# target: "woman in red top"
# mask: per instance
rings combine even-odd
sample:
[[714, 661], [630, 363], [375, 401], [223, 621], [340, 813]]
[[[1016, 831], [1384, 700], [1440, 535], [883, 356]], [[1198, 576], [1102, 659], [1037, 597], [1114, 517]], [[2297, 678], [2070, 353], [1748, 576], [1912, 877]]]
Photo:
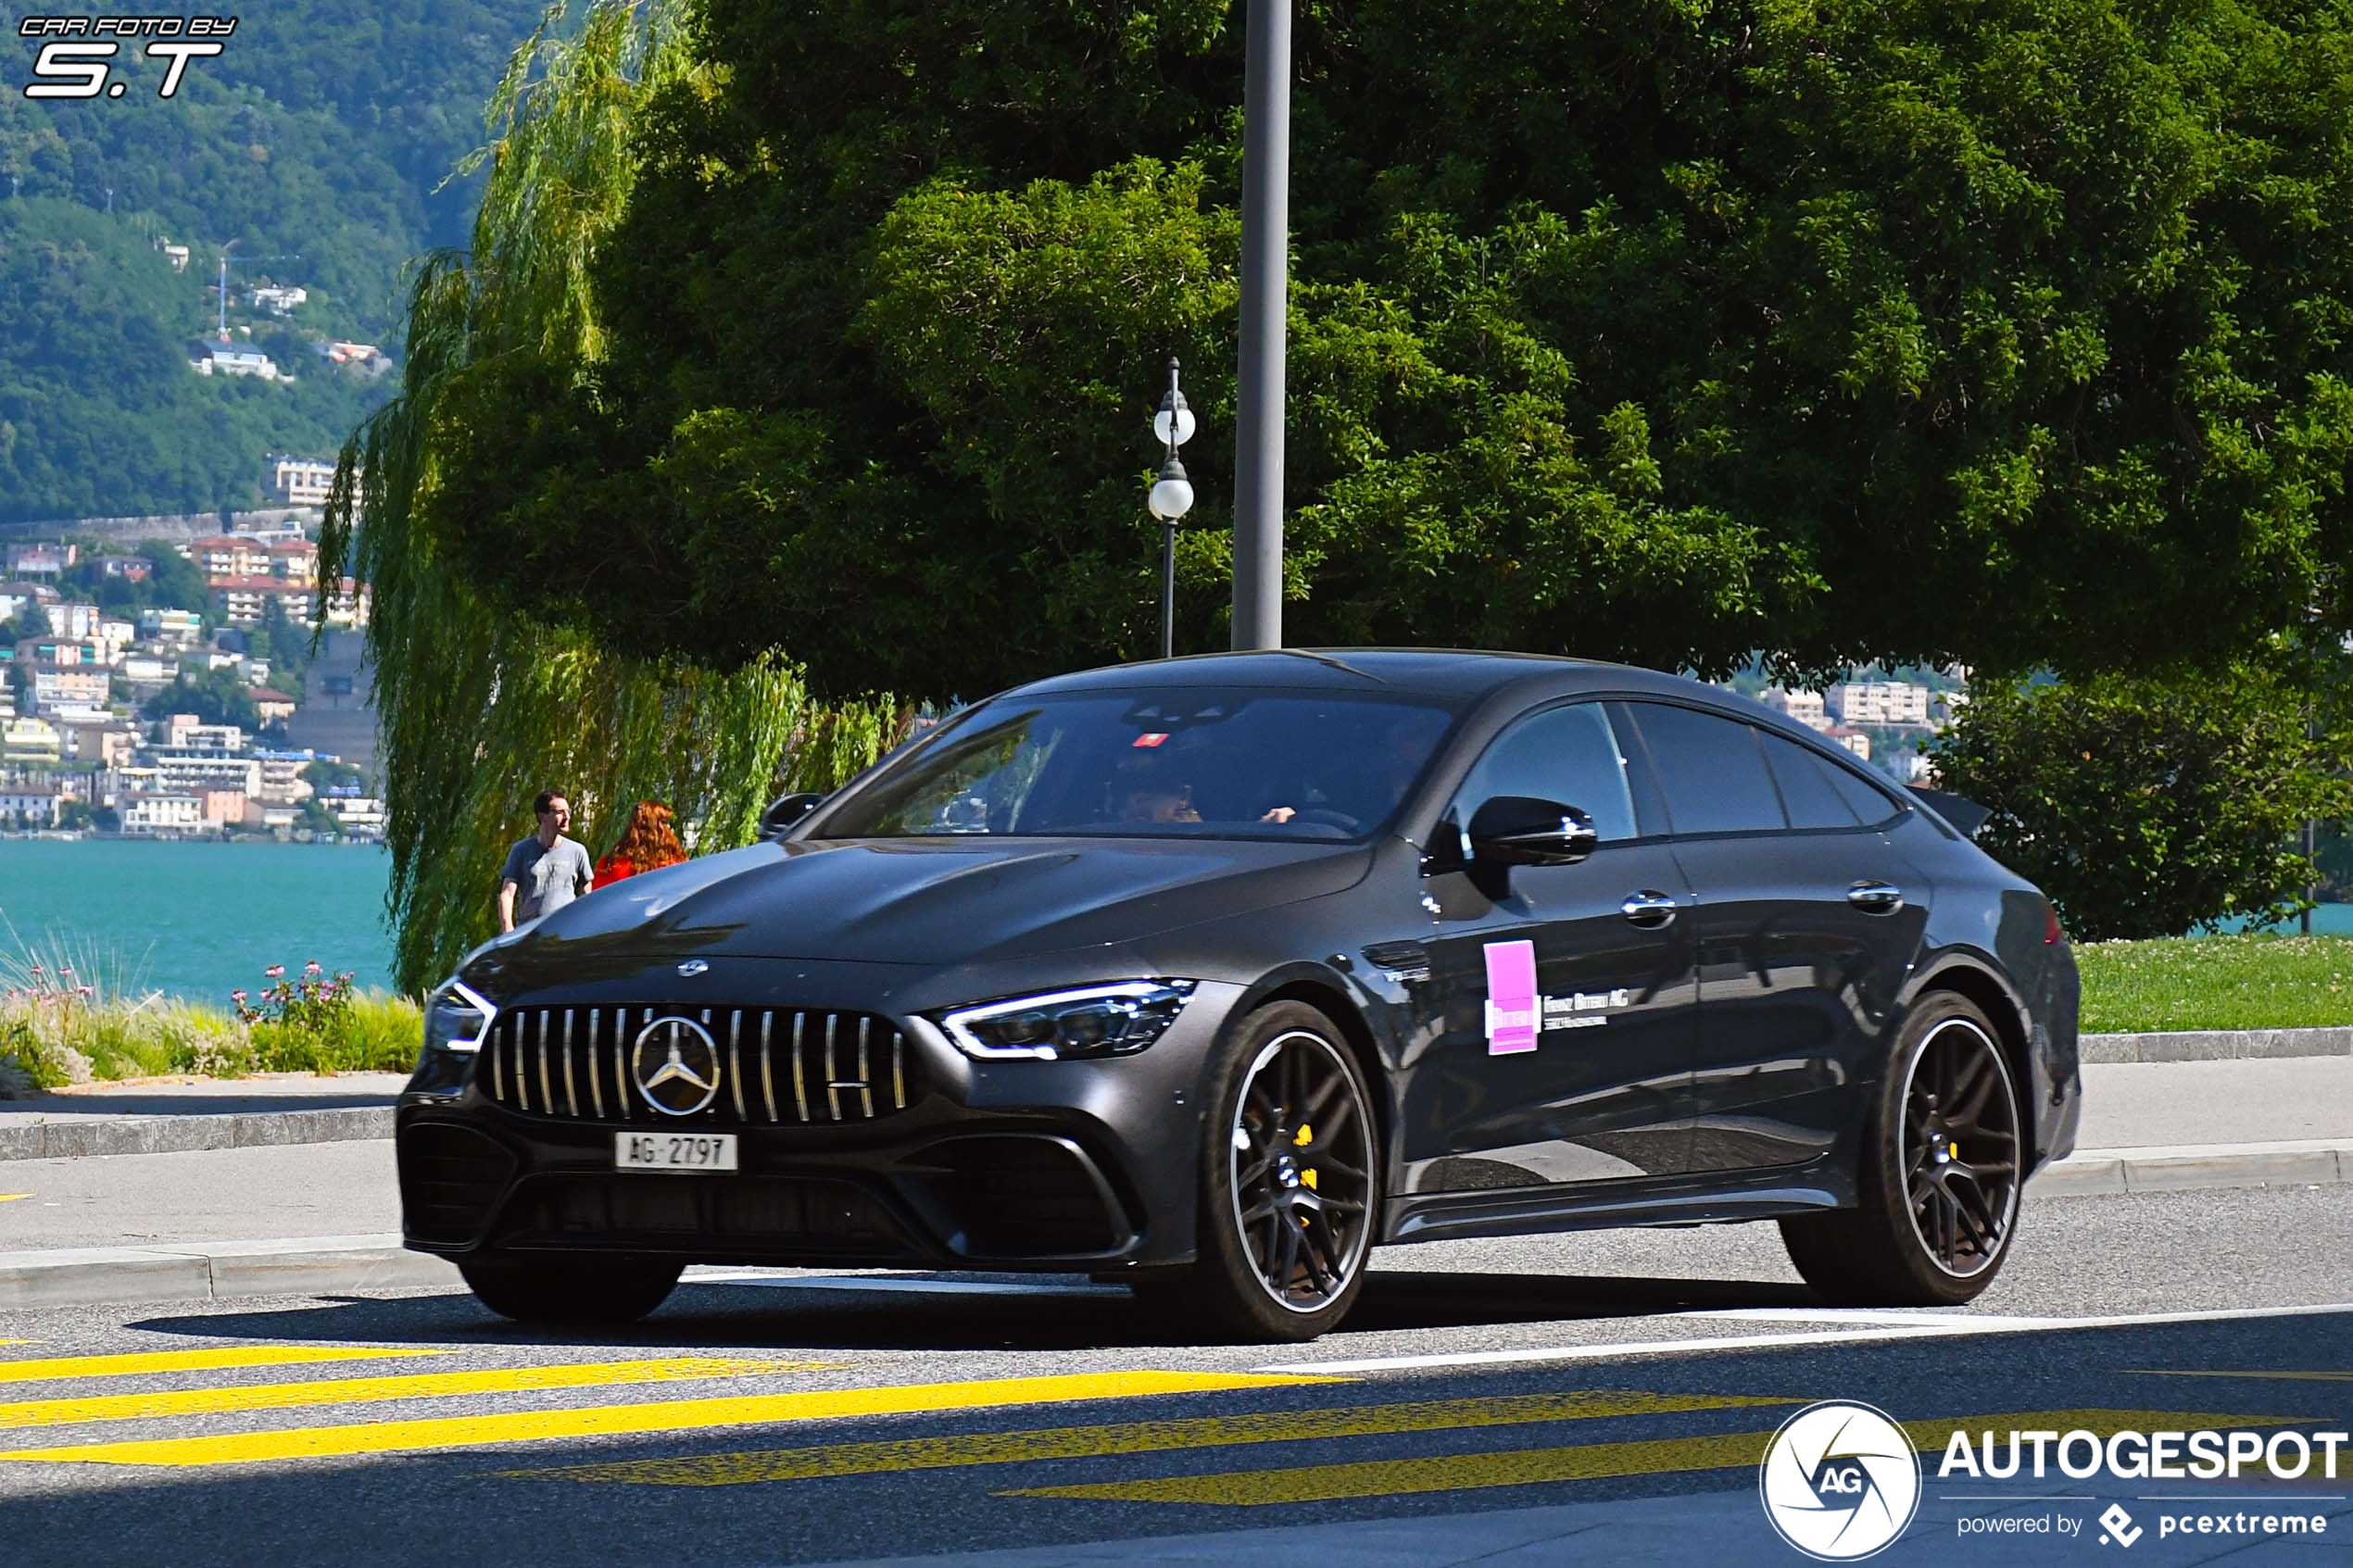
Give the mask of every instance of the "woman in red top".
[[656, 801], [640, 801], [634, 809], [628, 827], [614, 850], [596, 866], [593, 887], [601, 888], [637, 873], [681, 862], [688, 857], [674, 831], [672, 809]]

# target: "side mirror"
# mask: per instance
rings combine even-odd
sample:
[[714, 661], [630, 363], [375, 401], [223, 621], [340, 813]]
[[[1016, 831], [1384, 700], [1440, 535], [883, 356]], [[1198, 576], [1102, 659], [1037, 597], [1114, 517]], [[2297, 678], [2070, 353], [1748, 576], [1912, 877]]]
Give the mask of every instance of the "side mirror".
[[1597, 828], [1589, 814], [1575, 807], [1534, 797], [1504, 796], [1490, 798], [1475, 811], [1467, 831], [1474, 860], [1495, 865], [1566, 865], [1578, 863], [1589, 857], [1600, 842]]
[[818, 793], [798, 792], [783, 796], [770, 805], [761, 816], [758, 837], [763, 841], [781, 837], [792, 827], [816, 809], [826, 797]]

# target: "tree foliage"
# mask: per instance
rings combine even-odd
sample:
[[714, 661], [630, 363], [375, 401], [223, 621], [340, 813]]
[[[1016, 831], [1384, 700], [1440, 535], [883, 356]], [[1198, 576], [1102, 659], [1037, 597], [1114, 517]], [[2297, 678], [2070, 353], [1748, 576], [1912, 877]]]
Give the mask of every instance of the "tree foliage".
[[[492, 893], [509, 845], [532, 828], [530, 800], [543, 787], [568, 792], [582, 836], [599, 853], [618, 839], [638, 798], [668, 802], [702, 852], [749, 843], [770, 795], [787, 784], [829, 784], [871, 761], [900, 720], [888, 700], [819, 709], [792, 668], [774, 653], [758, 653], [722, 673], [674, 657], [615, 651], [578, 628], [552, 623], [527, 585], [479, 583], [450, 546], [453, 520], [466, 515], [489, 445], [525, 434], [482, 424], [492, 392], [524, 375], [557, 397], [592, 383], [602, 353], [603, 301], [592, 284], [591, 262], [626, 201], [639, 164], [628, 140], [645, 96], [666, 84], [691, 89], [696, 76], [668, 7], [596, 6], [573, 36], [535, 39], [516, 55], [489, 110], [491, 139], [476, 160], [487, 170], [471, 252], [424, 257], [412, 290], [401, 390], [346, 447], [321, 545], [322, 578], [355, 569], [375, 596], [368, 636], [382, 735], [396, 984], [413, 989], [434, 983], [494, 928]], [[607, 560], [617, 584], [641, 578], [642, 561]], [[354, 476], [365, 470], [364, 502], [355, 501]]]
[[[2353, 294], [2353, 143], [2342, 133], [2353, 1], [1836, 0], [1817, 6], [1404, 0], [1302, 7], [1297, 30], [1289, 439], [1290, 640], [1482, 644], [1726, 670], [1762, 646], [1787, 671], [1882, 659], [2095, 671], [2167, 656], [2221, 659], [2318, 605], [2330, 629], [2347, 624]], [[611, 646], [730, 667], [782, 646], [827, 691], [965, 692], [1151, 648], [1156, 592], [1144, 421], [1173, 351], [1205, 420], [1187, 460], [1203, 497], [1181, 542], [1183, 644], [1224, 641], [1237, 296], [1240, 8], [1224, 1], [1027, 0], [700, 0], [687, 71], [658, 86], [627, 142], [645, 169], [593, 268], [605, 352], [585, 376], [525, 353], [483, 370], [447, 458], [469, 481], [447, 543], [475, 576]]]
[[2300, 909], [2316, 873], [2295, 842], [2305, 821], [2353, 815], [2353, 716], [2344, 709], [2342, 682], [2285, 658], [2234, 665], [2217, 676], [2100, 676], [2077, 684], [2017, 684], [1981, 681], [1936, 758], [1942, 785], [1994, 809], [1977, 840], [1998, 859], [2045, 888], [2078, 938], [2175, 936], [2236, 916], [2267, 922]]

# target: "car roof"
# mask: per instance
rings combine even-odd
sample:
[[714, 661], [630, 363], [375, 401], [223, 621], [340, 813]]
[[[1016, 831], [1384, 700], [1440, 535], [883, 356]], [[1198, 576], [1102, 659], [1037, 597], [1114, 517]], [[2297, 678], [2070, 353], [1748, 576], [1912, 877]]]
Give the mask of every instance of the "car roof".
[[1003, 695], [1038, 696], [1187, 685], [1399, 692], [1458, 702], [1476, 699], [1516, 685], [1567, 692], [1604, 689], [1684, 695], [1712, 691], [1695, 681], [1637, 667], [1537, 654], [1432, 648], [1288, 648], [1197, 655], [1077, 671], [1032, 683]]

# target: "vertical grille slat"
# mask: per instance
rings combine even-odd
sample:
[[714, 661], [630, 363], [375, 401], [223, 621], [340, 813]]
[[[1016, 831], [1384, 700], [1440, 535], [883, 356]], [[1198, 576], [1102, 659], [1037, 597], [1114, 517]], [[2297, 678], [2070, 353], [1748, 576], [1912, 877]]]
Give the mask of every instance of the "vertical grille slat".
[[858, 1069], [859, 1089], [862, 1100], [862, 1115], [863, 1120], [871, 1120], [875, 1117], [870, 1063], [869, 1041], [872, 1020], [862, 1016], [859, 1019], [858, 1035]]
[[[722, 1127], [852, 1126], [905, 1110], [922, 1093], [920, 1059], [910, 1050], [911, 1041], [888, 1018], [860, 1012], [780, 1007], [558, 1004], [512, 1009], [484, 1044], [488, 1064], [477, 1081], [494, 1102], [514, 1111], [553, 1119], [646, 1126], [715, 1125]], [[686, 1123], [661, 1114], [635, 1085], [635, 1041], [647, 1026], [665, 1018], [693, 1021], [710, 1034], [723, 1082], [718, 1099]], [[604, 1086], [609, 1065], [614, 1091], [609, 1100]], [[881, 1081], [887, 1049], [888, 1093]], [[789, 1070], [789, 1090], [779, 1081]]]
[[794, 1096], [798, 1120], [805, 1125], [811, 1119], [806, 1090], [803, 1059], [804, 1037], [807, 1014], [796, 1011], [793, 1016], [793, 1025], [791, 1044]]
[[573, 1039], [576, 1010], [566, 1008], [561, 1045], [566, 1092], [567, 1113], [576, 1118], [580, 1115], [580, 1105], [574, 1072], [573, 1054]]
[[601, 1084], [600, 1060], [598, 1053], [598, 1024], [601, 1010], [591, 1008], [588, 1011], [588, 1027], [585, 1050], [595, 1119], [601, 1121], [605, 1115]]
[[728, 1040], [730, 1076], [735, 1108], [739, 1121], [748, 1120], [744, 1098], [741, 1046], [743, 1013], [739, 1008], [731, 1014]]
[[761, 1020], [761, 1048], [763, 1100], [769, 1122], [774, 1123], [778, 1120], [775, 1098], [772, 1041], [774, 1016], [773, 1011], [763, 1011]]
[[824, 1066], [827, 1102], [830, 1120], [837, 1123], [841, 1117], [837, 1085], [837, 1040], [838, 1014], [829, 1012], [826, 1016], [824, 1047]]

